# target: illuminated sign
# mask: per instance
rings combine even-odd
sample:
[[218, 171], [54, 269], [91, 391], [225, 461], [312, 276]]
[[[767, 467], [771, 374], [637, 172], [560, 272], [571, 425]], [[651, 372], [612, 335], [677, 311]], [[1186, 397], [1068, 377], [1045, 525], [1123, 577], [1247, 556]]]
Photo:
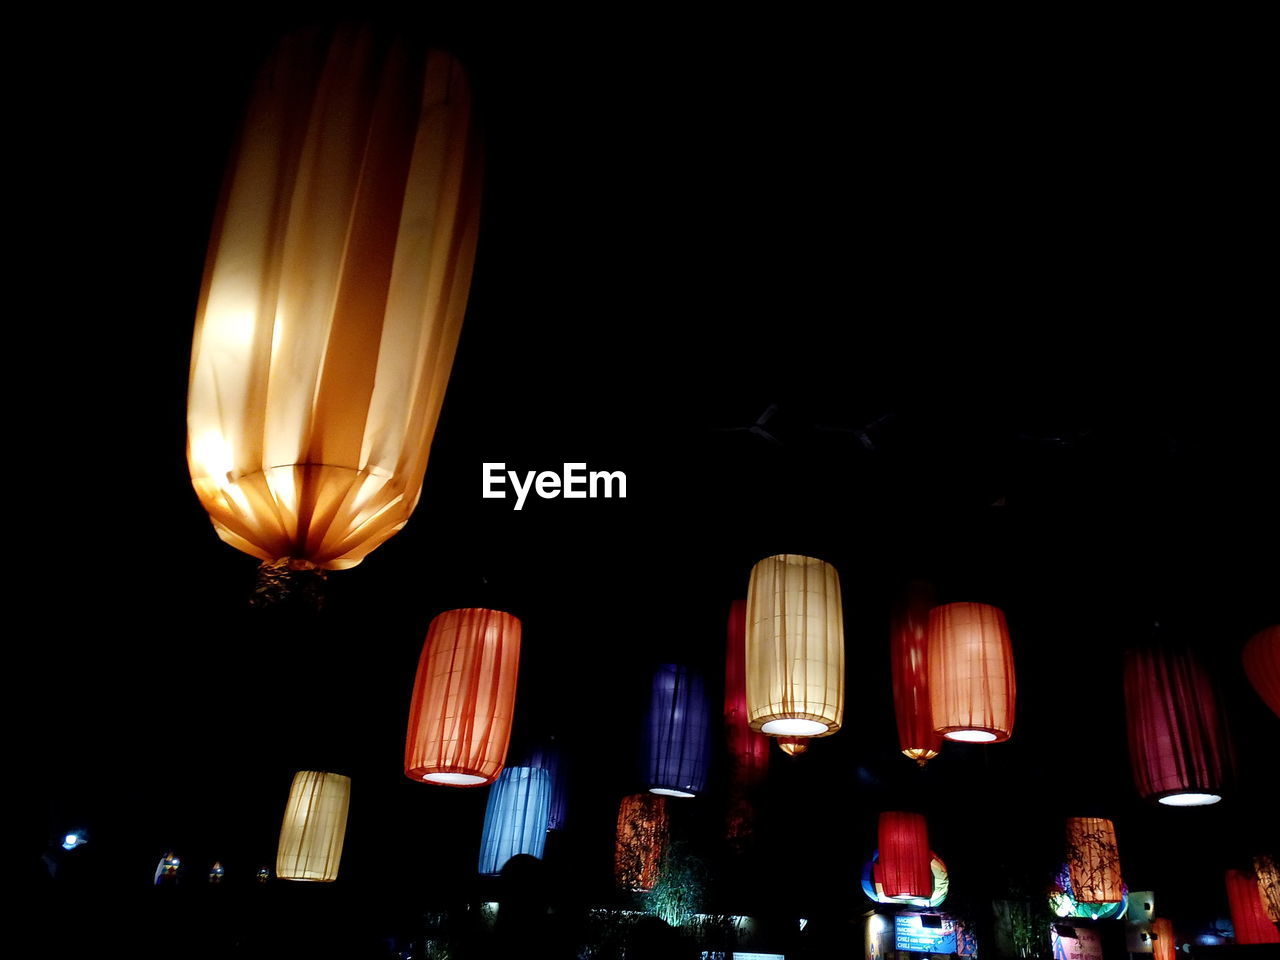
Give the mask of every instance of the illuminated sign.
[[1103, 960], [1103, 953], [1100, 939], [1096, 931], [1080, 926], [1072, 926], [1068, 924], [1054, 923], [1050, 931], [1050, 939], [1053, 960]]
[[940, 914], [903, 913], [895, 916], [895, 949], [900, 950], [935, 953], [955, 953], [957, 946], [956, 925], [951, 917]]
[[768, 954], [762, 953], [734, 951], [732, 955], [733, 960], [785, 960], [785, 955], [781, 954]]

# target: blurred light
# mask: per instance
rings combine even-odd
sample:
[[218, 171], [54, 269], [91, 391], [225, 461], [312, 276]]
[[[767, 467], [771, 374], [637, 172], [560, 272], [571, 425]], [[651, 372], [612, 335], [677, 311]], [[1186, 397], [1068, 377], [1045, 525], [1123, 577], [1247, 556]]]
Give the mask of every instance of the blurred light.
[[803, 932], [807, 925], [809, 919], [803, 918], [799, 918], [799, 929]]
[[802, 719], [780, 719], [767, 722], [761, 727], [761, 732], [772, 735], [785, 736], [813, 736], [824, 733], [829, 729], [828, 725], [817, 721]]
[[63, 843], [60, 845], [67, 850], [71, 850], [87, 842], [87, 839], [81, 834], [76, 832], [72, 832], [65, 835]]
[[997, 739], [996, 735], [987, 731], [981, 730], [969, 730], [953, 730], [946, 734], [946, 738], [956, 741], [965, 742], [991, 742]]
[[1159, 803], [1172, 806], [1193, 806], [1214, 804], [1220, 801], [1221, 796], [1217, 794], [1205, 793], [1180, 793], [1158, 798]]

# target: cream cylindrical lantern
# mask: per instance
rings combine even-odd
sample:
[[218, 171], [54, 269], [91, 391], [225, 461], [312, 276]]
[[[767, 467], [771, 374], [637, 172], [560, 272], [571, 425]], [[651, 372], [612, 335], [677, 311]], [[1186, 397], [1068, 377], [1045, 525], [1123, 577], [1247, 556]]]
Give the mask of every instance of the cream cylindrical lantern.
[[746, 656], [748, 721], [751, 729], [775, 736], [802, 737], [830, 736], [840, 728], [843, 713], [844, 663], [843, 617], [839, 579], [835, 568], [820, 559], [786, 554], [764, 558], [752, 568], [747, 604]]
[[298, 771], [294, 777], [280, 833], [276, 865], [277, 877], [291, 880], [329, 882], [336, 879], [342, 852], [349, 806], [350, 778], [339, 774], [313, 771]]

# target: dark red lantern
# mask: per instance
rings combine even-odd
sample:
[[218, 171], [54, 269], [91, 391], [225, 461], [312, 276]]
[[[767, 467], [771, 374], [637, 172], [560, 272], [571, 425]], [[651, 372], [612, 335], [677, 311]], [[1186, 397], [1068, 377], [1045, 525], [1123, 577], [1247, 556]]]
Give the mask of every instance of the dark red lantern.
[[922, 766], [939, 753], [943, 738], [935, 731], [928, 687], [928, 620], [934, 599], [933, 586], [921, 581], [913, 581], [895, 606], [891, 620], [891, 666], [894, 701], [899, 741], [901, 752]]
[[1224, 718], [1219, 710], [1212, 681], [1188, 651], [1151, 648], [1128, 651], [1125, 657], [1124, 682], [1129, 746], [1135, 783], [1142, 797], [1173, 806], [1193, 806], [1219, 802], [1231, 767], [1231, 746]]
[[734, 601], [730, 610], [727, 630], [724, 714], [728, 751], [731, 766], [730, 777], [736, 784], [751, 785], [759, 782], [767, 772], [769, 757], [769, 736], [751, 730], [747, 722], [745, 646], [746, 599]]
[[1256, 877], [1251, 873], [1234, 869], [1228, 869], [1225, 876], [1230, 912], [1235, 931], [1237, 944], [1280, 944], [1280, 928], [1268, 919]]
[[1266, 628], [1253, 636], [1244, 647], [1242, 658], [1246, 675], [1257, 693], [1276, 715], [1280, 717], [1280, 625]]
[[882, 885], [886, 897], [908, 896], [929, 899], [933, 892], [932, 855], [929, 844], [926, 819], [921, 814], [890, 811], [880, 813], [878, 836], [878, 857], [874, 870], [875, 883]]

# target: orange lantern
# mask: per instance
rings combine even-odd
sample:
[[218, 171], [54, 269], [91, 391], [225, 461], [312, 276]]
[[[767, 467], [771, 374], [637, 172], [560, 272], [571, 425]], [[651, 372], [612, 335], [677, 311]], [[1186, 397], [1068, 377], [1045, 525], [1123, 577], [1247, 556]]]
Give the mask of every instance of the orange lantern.
[[286, 41], [265, 70], [251, 104], [213, 229], [195, 324], [188, 401], [188, 459], [193, 486], [221, 539], [274, 569], [348, 569], [403, 526], [417, 503], [466, 305], [479, 222], [479, 152], [466, 77], [453, 57], [377, 40], [368, 30], [299, 34]]
[[874, 867], [874, 881], [883, 887], [884, 895], [890, 898], [903, 897], [930, 898], [933, 893], [932, 853], [930, 849], [926, 821], [922, 814], [891, 811], [880, 813], [878, 829], [878, 858]]
[[1067, 826], [1068, 868], [1073, 897], [1078, 903], [1115, 903], [1123, 899], [1124, 894], [1115, 828], [1111, 820], [1097, 818], [1068, 818]]
[[1150, 927], [1152, 938], [1152, 960], [1176, 960], [1176, 936], [1171, 920], [1162, 917], [1153, 920]]
[[1269, 920], [1263, 902], [1262, 896], [1255, 875], [1236, 869], [1228, 869], [1225, 877], [1230, 913], [1235, 931], [1237, 944], [1280, 944], [1280, 931], [1275, 923]]
[[455, 786], [480, 786], [496, 779], [505, 762], [514, 712], [522, 624], [515, 616], [495, 610], [472, 608], [446, 611], [432, 619], [419, 662], [410, 711], [405, 757], [405, 774], [411, 779]]
[[943, 740], [934, 729], [931, 703], [928, 690], [928, 671], [927, 667], [929, 614], [933, 604], [933, 589], [929, 584], [917, 581], [910, 584], [901, 599], [895, 606], [891, 622], [891, 665], [894, 701], [900, 748], [902, 753], [922, 766], [938, 754]]
[[615, 853], [615, 877], [620, 888], [636, 891], [650, 891], [657, 881], [658, 871], [669, 840], [669, 822], [665, 796], [646, 793], [627, 796], [621, 802], [617, 822]]
[[1245, 673], [1257, 693], [1276, 715], [1280, 717], [1280, 625], [1266, 628], [1253, 636], [1245, 646], [1242, 656]]
[[1267, 917], [1272, 923], [1280, 923], [1280, 867], [1273, 856], [1266, 854], [1254, 857], [1254, 864], [1259, 890]]
[[928, 670], [930, 699], [934, 728], [947, 739], [968, 742], [998, 742], [1008, 740], [1013, 729], [1016, 691], [1015, 671], [1010, 638], [1004, 614], [999, 608], [981, 603], [959, 602], [933, 608], [929, 614]]

